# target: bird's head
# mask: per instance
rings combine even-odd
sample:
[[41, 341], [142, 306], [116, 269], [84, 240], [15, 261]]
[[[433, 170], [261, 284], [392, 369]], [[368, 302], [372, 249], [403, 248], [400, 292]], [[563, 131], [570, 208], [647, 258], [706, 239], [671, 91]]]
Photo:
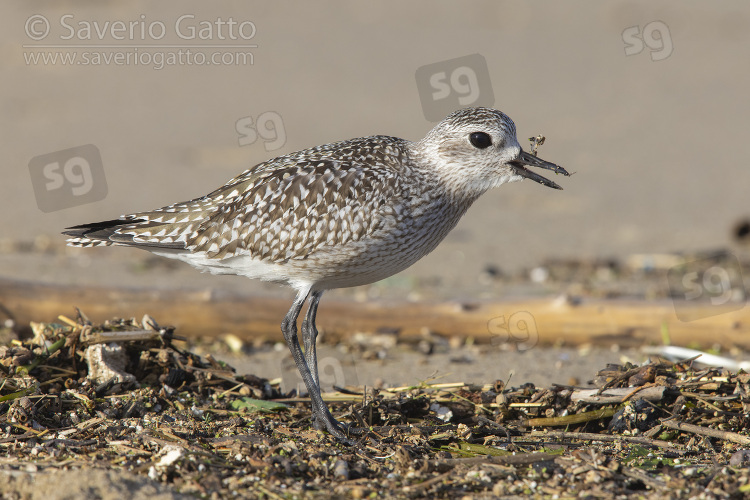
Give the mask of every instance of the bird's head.
[[469, 196], [478, 196], [489, 189], [505, 183], [529, 179], [551, 188], [562, 189], [558, 184], [526, 168], [533, 167], [545, 169], [567, 176], [571, 175], [560, 166], [542, 160], [522, 150], [518, 142], [514, 123], [508, 116], [496, 109], [479, 107], [462, 109], [451, 114], [435, 126], [425, 138], [415, 144], [415, 151], [421, 162], [428, 164], [451, 189]]

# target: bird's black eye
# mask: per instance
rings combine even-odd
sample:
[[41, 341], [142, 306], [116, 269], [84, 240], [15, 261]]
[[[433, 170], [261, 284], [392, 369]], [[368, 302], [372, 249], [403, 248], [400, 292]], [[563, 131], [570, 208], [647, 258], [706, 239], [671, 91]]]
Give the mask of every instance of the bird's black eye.
[[486, 133], [482, 132], [475, 132], [470, 134], [469, 138], [472, 145], [479, 149], [484, 149], [488, 147], [492, 144], [492, 140], [490, 136]]

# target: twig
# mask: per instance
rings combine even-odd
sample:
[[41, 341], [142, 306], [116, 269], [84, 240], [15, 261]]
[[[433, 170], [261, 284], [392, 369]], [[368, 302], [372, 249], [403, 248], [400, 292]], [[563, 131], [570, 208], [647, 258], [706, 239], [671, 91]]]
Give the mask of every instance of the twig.
[[661, 400], [665, 391], [665, 386], [651, 387], [642, 387], [634, 388], [630, 387], [602, 390], [594, 389], [575, 390], [571, 395], [571, 401], [581, 401], [591, 404], [606, 404], [621, 403], [630, 398], [637, 393], [638, 399], [643, 399], [655, 401]]
[[417, 389], [441, 389], [445, 390], [450, 389], [459, 389], [466, 386], [466, 383], [462, 382], [456, 382], [454, 383], [434, 383], [436, 384], [422, 383], [418, 384], [409, 386], [404, 386], [389, 388], [384, 388], [380, 390], [383, 392], [403, 392], [412, 390]]
[[750, 437], [744, 436], [734, 432], [717, 430], [696, 425], [679, 422], [672, 420], [665, 420], [661, 422], [663, 426], [676, 430], [693, 433], [704, 436], [711, 437], [733, 442], [746, 446], [750, 445]]
[[36, 391], [37, 387], [30, 387], [4, 396], [0, 396], [0, 402], [10, 401], [16, 399], [26, 396]]
[[245, 385], [247, 385], [243, 382], [240, 382], [240, 383], [224, 391], [217, 396], [220, 399], [224, 397], [237, 389], [239, 389]]
[[521, 425], [533, 427], [556, 426], [561, 426], [582, 424], [591, 421], [610, 417], [615, 414], [615, 408], [604, 408], [606, 409], [596, 410], [578, 414], [574, 414], [560, 417], [538, 418], [529, 419], [521, 421]]
[[282, 500], [285, 498], [281, 496], [263, 486], [260, 482], [256, 482], [254, 486], [254, 488], [256, 488], [269, 497], [275, 499]]
[[423, 490], [428, 488], [448, 478], [453, 474], [452, 470], [449, 471], [415, 485], [412, 485], [404, 487], [404, 491], [409, 492], [413, 492], [419, 490]]
[[636, 367], [631, 369], [630, 369], [623, 372], [619, 372], [613, 375], [611, 379], [603, 384], [598, 390], [595, 394], [599, 395], [609, 388], [621, 381], [627, 380], [634, 375], [638, 374], [644, 367]]
[[539, 462], [553, 460], [559, 457], [559, 455], [547, 453], [529, 453], [504, 456], [486, 456], [465, 458], [439, 459], [429, 460], [428, 464], [433, 467], [467, 465], [474, 465], [488, 463], [503, 465], [508, 465], [517, 466], [528, 465]]
[[12, 443], [39, 436], [36, 431], [28, 431], [24, 434], [20, 435], [14, 435], [4, 438], [0, 438], [0, 444], [8, 443]]
[[40, 355], [35, 358], [30, 364], [18, 367], [16, 372], [27, 374], [37, 367], [43, 361], [47, 359], [65, 345], [66, 340], [65, 336], [51, 345], [47, 351], [45, 355]]
[[662, 489], [666, 487], [667, 483], [658, 479], [654, 478], [644, 471], [636, 468], [622, 465], [621, 470], [622, 474], [626, 476], [640, 481], [654, 489]]
[[158, 331], [148, 330], [138, 330], [136, 331], [120, 331], [98, 332], [93, 332], [82, 339], [82, 344], [87, 345], [116, 342], [145, 341], [160, 341], [162, 338]]
[[533, 431], [527, 435], [534, 437], [549, 437], [559, 439], [574, 439], [586, 441], [594, 441], [613, 442], [622, 441], [661, 448], [679, 454], [684, 454], [685, 452], [680, 444], [640, 437], [579, 432], [551, 431]]
[[80, 440], [70, 439], [65, 439], [55, 438], [42, 442], [46, 446], [60, 446], [66, 448], [77, 448], [95, 445], [99, 442], [97, 439]]

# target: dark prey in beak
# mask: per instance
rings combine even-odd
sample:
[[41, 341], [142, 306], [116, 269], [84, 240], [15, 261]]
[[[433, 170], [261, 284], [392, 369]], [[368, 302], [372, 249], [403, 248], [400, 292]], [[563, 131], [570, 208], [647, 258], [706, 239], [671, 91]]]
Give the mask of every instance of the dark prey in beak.
[[562, 190], [560, 186], [554, 182], [524, 167], [525, 166], [539, 167], [544, 169], [551, 170], [557, 174], [561, 174], [567, 176], [571, 176], [565, 169], [555, 164], [543, 160], [522, 150], [519, 156], [516, 160], [509, 162], [517, 174], [551, 188]]

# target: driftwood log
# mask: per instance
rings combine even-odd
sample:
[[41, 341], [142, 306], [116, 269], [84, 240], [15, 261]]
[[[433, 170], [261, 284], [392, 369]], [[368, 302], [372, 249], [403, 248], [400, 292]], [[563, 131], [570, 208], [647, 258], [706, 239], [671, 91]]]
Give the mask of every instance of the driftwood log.
[[[329, 339], [337, 340], [359, 332], [397, 331], [400, 340], [414, 340], [429, 332], [438, 335], [472, 337], [476, 341], [497, 344], [514, 343], [522, 350], [541, 344], [584, 344], [629, 346], [661, 343], [666, 332], [672, 344], [705, 347], [714, 345], [750, 347], [750, 309], [694, 305], [694, 315], [707, 317], [687, 322], [678, 319], [671, 301], [651, 302], [600, 301], [594, 300], [569, 301], [564, 298], [458, 302], [360, 302], [329, 299], [323, 302], [318, 317], [318, 327]], [[0, 318], [9, 317], [21, 326], [33, 321], [54, 322], [60, 313], [73, 318], [77, 306], [93, 321], [98, 322], [115, 317], [139, 317], [148, 313], [162, 323], [176, 326], [178, 335], [189, 337], [220, 335], [230, 333], [247, 340], [281, 340], [280, 323], [291, 304], [290, 299], [218, 294], [208, 291], [132, 289], [109, 287], [60, 286], [0, 279]]]

